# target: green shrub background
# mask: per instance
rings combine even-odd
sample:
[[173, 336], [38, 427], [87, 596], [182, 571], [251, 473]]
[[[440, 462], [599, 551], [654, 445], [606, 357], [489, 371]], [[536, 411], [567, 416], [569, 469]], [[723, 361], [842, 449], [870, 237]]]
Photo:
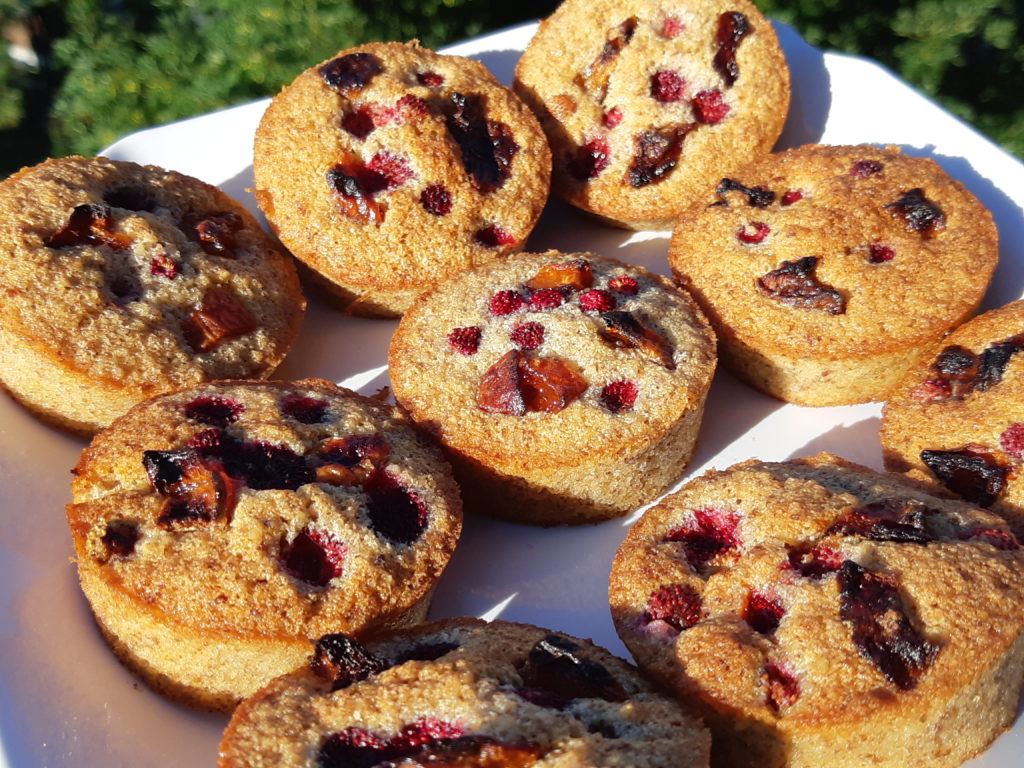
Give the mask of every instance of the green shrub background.
[[[416, 37], [432, 47], [551, 13], [556, 0], [493, 3], [489, 0], [159, 0], [0, 0], [0, 26], [17, 22], [29, 28], [41, 65], [31, 70], [0, 55], [0, 176], [49, 156], [92, 153], [127, 132], [272, 94], [301, 70], [340, 49], [369, 40], [404, 40]], [[769, 15], [793, 25], [812, 45], [870, 56], [889, 66], [1018, 156], [1024, 158], [1024, 47], [1020, 44], [1023, 3], [1013, 0], [919, 0], [894, 4], [877, 0], [759, 0], [760, 7]], [[885, 120], [867, 100], [864, 111], [871, 119]]]

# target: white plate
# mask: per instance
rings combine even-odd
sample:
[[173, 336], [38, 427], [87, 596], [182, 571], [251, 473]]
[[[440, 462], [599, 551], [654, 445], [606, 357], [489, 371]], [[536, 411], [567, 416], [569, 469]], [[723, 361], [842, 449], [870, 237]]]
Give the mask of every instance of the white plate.
[[[148, 768], [213, 764], [226, 717], [189, 712], [148, 691], [118, 664], [97, 634], [77, 584], [63, 511], [69, 474], [84, 443], [41, 424], [7, 398], [0, 395], [0, 484], [4, 522], [0, 529], [0, 764], [5, 768], [59, 767]], [[781, 147], [811, 142], [900, 144], [910, 154], [931, 156], [989, 206], [1000, 228], [1003, 258], [985, 306], [997, 306], [1024, 294], [1024, 166], [871, 61], [817, 51], [784, 25], [777, 25], [794, 77], [794, 99]], [[630, 520], [582, 528], [540, 529], [470, 518], [458, 549], [438, 588], [432, 616], [484, 615], [531, 622], [588, 637], [625, 656], [609, 617], [605, 591], [611, 559]], [[712, 386], [699, 447], [690, 475], [752, 457], [778, 460], [825, 450], [880, 468], [878, 405], [809, 409], [778, 403], [720, 373]], [[159, 164], [215, 183], [256, 210], [250, 193], [252, 137], [266, 100], [132, 134], [103, 153], [118, 159]], [[280, 377], [321, 376], [370, 393], [386, 382], [386, 350], [395, 322], [347, 318], [313, 300], [295, 351], [281, 370]], [[566, 205], [552, 201], [529, 241], [529, 249], [594, 250], [666, 273], [667, 233], [632, 234], [596, 225]], [[534, 27], [525, 25], [461, 44], [447, 50], [482, 60], [507, 84]], [[971, 766], [990, 768], [1019, 768], [1024, 747], [1024, 719]]]

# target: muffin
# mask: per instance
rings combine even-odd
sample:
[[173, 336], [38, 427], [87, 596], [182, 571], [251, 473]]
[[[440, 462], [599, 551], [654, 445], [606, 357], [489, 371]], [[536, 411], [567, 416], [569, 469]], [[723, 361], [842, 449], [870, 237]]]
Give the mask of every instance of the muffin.
[[412, 43], [374, 43], [345, 51], [302, 74], [273, 99], [256, 132], [254, 169], [257, 201], [282, 242], [311, 269], [311, 275], [355, 315], [399, 316], [420, 292], [478, 264], [488, 263], [520, 248], [534, 226], [548, 195], [550, 176], [550, 150], [538, 123], [527, 107], [478, 63], [461, 57], [439, 55]]
[[538, 115], [553, 149], [553, 190], [569, 202], [611, 223], [633, 229], [669, 228], [680, 211], [706, 194], [710, 184], [736, 167], [770, 151], [785, 123], [790, 97], [788, 68], [771, 24], [746, 0], [656, 2], [652, 0], [566, 0], [540, 27], [517, 65], [515, 89]]
[[692, 453], [715, 364], [715, 340], [706, 320], [686, 293], [646, 270], [588, 253], [523, 254], [455, 278], [419, 299], [403, 318], [392, 340], [388, 358], [395, 397], [416, 421], [432, 431], [446, 447], [469, 510], [521, 522], [545, 524], [593, 522], [629, 512], [661, 494], [680, 476]]
[[1016, 354], [1024, 349], [1024, 301], [1018, 301], [974, 318], [938, 344], [906, 374], [884, 407], [881, 437], [886, 468], [930, 480], [972, 503], [989, 508], [1009, 520], [1018, 535], [1024, 534], [1024, 487], [1019, 472], [1024, 455], [1024, 357]]
[[903, 373], [937, 340], [976, 310], [997, 263], [997, 233], [991, 216], [969, 191], [948, 177], [932, 160], [901, 155], [897, 148], [807, 146], [764, 158], [721, 180], [716, 190], [682, 216], [673, 234], [669, 259], [677, 280], [692, 291], [713, 324], [721, 342], [723, 360], [740, 378], [770, 395], [789, 402], [813, 406], [847, 404], [884, 399]]
[[287, 766], [329, 768], [364, 766], [463, 766], [519, 768], [529, 766], [696, 768], [708, 766], [709, 737], [700, 724], [641, 678], [634, 668], [588, 641], [532, 626], [498, 621], [488, 624], [474, 619], [452, 619], [398, 632], [363, 645], [339, 633], [321, 638], [309, 663], [277, 679], [240, 705], [227, 729], [220, 750], [219, 768]]
[[118, 657], [157, 691], [192, 706], [227, 710], [272, 679], [302, 663], [313, 640], [329, 630], [360, 634], [424, 620], [433, 586], [452, 553], [461, 528], [460, 494], [438, 449], [393, 408], [318, 379], [297, 382], [220, 382], [155, 398], [132, 409], [94, 439], [77, 464], [68, 513], [82, 586], [100, 629]]
[[0, 369], [0, 380], [12, 395], [35, 414], [66, 429], [88, 434], [106, 426], [136, 403], [163, 392], [225, 378], [265, 378], [280, 364], [297, 334], [305, 306], [294, 266], [241, 205], [202, 181], [160, 168], [98, 158], [69, 157], [26, 168], [0, 183]]
[[617, 630], [643, 670], [697, 706], [713, 733], [712, 765], [721, 767], [796, 768], [858, 766], [943, 768], [957, 765], [983, 750], [1015, 718], [1024, 672], [1024, 552], [1004, 521], [964, 502], [934, 498], [921, 486], [898, 476], [879, 474], [826, 453], [780, 463], [749, 461], [699, 477], [652, 509], [633, 527], [616, 556], [611, 576], [610, 601]]

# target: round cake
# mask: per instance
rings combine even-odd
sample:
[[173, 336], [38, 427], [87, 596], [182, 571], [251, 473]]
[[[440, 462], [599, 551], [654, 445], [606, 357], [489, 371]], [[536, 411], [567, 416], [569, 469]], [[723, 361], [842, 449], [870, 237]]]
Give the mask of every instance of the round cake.
[[388, 359], [395, 397], [417, 422], [434, 432], [446, 447], [469, 510], [517, 521], [544, 524], [593, 522], [629, 512], [665, 491], [681, 474], [692, 453], [715, 364], [715, 338], [695, 303], [666, 279], [639, 268], [588, 253], [522, 254], [455, 278], [419, 299], [403, 318], [392, 340]]
[[347, 50], [301, 74], [271, 102], [256, 133], [254, 169], [257, 201], [280, 240], [312, 271], [311, 275], [354, 314], [399, 316], [420, 292], [472, 267], [519, 250], [535, 224], [549, 193], [551, 153], [536, 118], [514, 93], [502, 86], [481, 64], [461, 57], [439, 55], [414, 43], [374, 43]]
[[68, 517], [74, 540], [80, 580], [102, 633], [120, 659], [158, 691], [196, 707], [229, 709], [272, 679], [301, 663], [314, 639], [331, 630], [357, 634], [424, 620], [433, 586], [454, 549], [462, 525], [458, 489], [438, 449], [393, 408], [318, 379], [295, 382], [222, 382], [162, 396], [138, 405], [95, 438], [76, 466]]
[[363, 645], [340, 633], [321, 637], [308, 664], [277, 679], [238, 706], [221, 744], [219, 768], [371, 768], [427, 766], [477, 768], [575, 767], [707, 768], [710, 737], [699, 723], [643, 679], [633, 667], [588, 641], [528, 625], [454, 618], [398, 632]]
[[997, 234], [991, 215], [970, 192], [946, 175], [933, 160], [902, 155], [897, 148], [807, 146], [761, 159], [719, 182], [718, 187], [682, 216], [673, 234], [669, 259], [677, 280], [692, 291], [713, 324], [721, 342], [723, 360], [742, 379], [774, 397], [802, 405], [838, 405], [884, 399], [902, 375], [932, 344], [974, 312], [988, 285], [997, 262]]
[[612, 223], [634, 229], [669, 228], [678, 214], [694, 201], [703, 197], [713, 182], [733, 169], [771, 150], [785, 123], [789, 102], [789, 72], [772, 26], [748, 0], [676, 0], [673, 4], [651, 0], [566, 0], [540, 27], [517, 65], [515, 88], [539, 117], [552, 147], [554, 190], [569, 202]]
[[267, 377], [281, 362], [297, 334], [305, 306], [292, 260], [282, 254], [245, 208], [212, 186], [172, 171], [102, 158], [69, 157], [26, 168], [0, 183], [0, 380], [13, 396], [40, 417], [68, 429], [88, 434], [106, 426], [136, 403], [160, 393], [217, 379]]
[[837, 768], [855, 766], [942, 768], [956, 766], [981, 751], [1015, 719], [1024, 673], [1024, 552], [1004, 520], [961, 501], [939, 499], [901, 476], [880, 474], [827, 454], [779, 463], [752, 461], [703, 475], [647, 512], [631, 530], [615, 558], [609, 594], [617, 631], [642, 669], [695, 705], [713, 732], [712, 765], [721, 768]]
[[1024, 356], [1016, 354], [1024, 349], [1024, 301], [1018, 301], [974, 318], [943, 340], [906, 373], [884, 408], [881, 436], [886, 467], [934, 482], [972, 503], [991, 509], [1010, 521], [1018, 535], [1024, 535], [1024, 487], [1019, 472], [1024, 458]]

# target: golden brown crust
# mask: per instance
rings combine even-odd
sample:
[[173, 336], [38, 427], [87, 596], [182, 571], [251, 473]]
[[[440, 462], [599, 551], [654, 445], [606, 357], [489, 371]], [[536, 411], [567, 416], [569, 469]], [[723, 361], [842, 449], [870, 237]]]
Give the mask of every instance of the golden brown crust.
[[[614, 560], [609, 594], [616, 628], [642, 668], [692, 702], [697, 702], [715, 737], [714, 766], [805, 767], [828, 765], [955, 766], [983, 749], [1013, 719], [1024, 674], [1024, 619], [1018, 605], [1024, 594], [1024, 553], [1002, 519], [962, 502], [939, 499], [898, 475], [884, 475], [827, 454], [780, 463], [747, 462], [699, 477], [652, 509], [633, 527]], [[867, 588], [850, 587], [858, 572], [898, 593], [895, 606]], [[654, 595], [671, 584], [695, 598], [687, 611], [665, 609], [667, 592]], [[864, 616], [893, 632], [903, 645], [865, 631]], [[775, 605], [764, 609], [758, 622], [757, 598]], [[901, 620], [912, 628], [895, 634]], [[785, 690], [784, 675], [796, 687]], [[781, 685], [772, 696], [771, 679]]]
[[[524, 762], [509, 763], [547, 768], [598, 768], [606, 766], [645, 768], [701, 768], [708, 765], [709, 738], [700, 724], [640, 677], [635, 668], [588, 641], [528, 625], [497, 621], [490, 624], [471, 619], [448, 619], [367, 642], [368, 651], [388, 665], [387, 669], [335, 692], [306, 665], [274, 681], [238, 706], [220, 747], [220, 768], [268, 768], [272, 766], [316, 766], [321, 748], [333, 733], [366, 734], [360, 743], [390, 740], [421, 725], [426, 734], [448, 733], [449, 738], [486, 738], [523, 750]], [[532, 650], [551, 640], [567, 648], [580, 663], [603, 669], [608, 694], [585, 692], [562, 703], [543, 690], [527, 691], [522, 673]], [[416, 648], [436, 648], [441, 655], [431, 660], [400, 660]]]
[[[413, 43], [374, 43], [340, 52], [334, 59], [355, 54], [374, 57], [381, 67], [364, 88], [343, 94], [326, 85], [316, 65], [302, 73], [271, 102], [256, 133], [254, 169], [257, 201], [280, 239], [299, 258], [332, 285], [332, 292], [356, 314], [399, 316], [421, 291], [459, 272], [518, 250], [533, 228], [547, 198], [550, 176], [550, 151], [539, 124], [527, 107], [477, 62], [459, 57], [438, 55]], [[445, 124], [455, 93], [481, 98], [487, 119], [505, 126], [518, 148], [511, 158], [508, 178], [493, 192], [475, 189], [464, 170], [461, 151]], [[409, 177], [372, 197], [387, 208], [379, 225], [345, 213], [326, 176], [348, 153], [369, 164], [376, 155], [396, 159]], [[450, 196], [450, 213], [441, 215], [429, 212], [421, 200], [426, 188], [443, 184]], [[511, 243], [487, 244], [477, 241], [476, 233], [493, 225], [509, 235]], [[352, 125], [357, 135], [342, 126], [362, 109], [372, 115]], [[436, 74], [444, 80], [438, 85], [420, 84], [417, 75]]]
[[[669, 259], [678, 281], [693, 291], [722, 341], [724, 359], [748, 382], [779, 398], [805, 405], [840, 404], [882, 399], [917, 356], [977, 308], [997, 262], [997, 234], [990, 213], [961, 185], [947, 176], [932, 160], [902, 156], [896, 148], [810, 146], [763, 158], [734, 173], [732, 180], [750, 189], [760, 188], [768, 194], [759, 206], [741, 191], [708, 195], [682, 217], [674, 232]], [[810, 280], [817, 280], [819, 306], [803, 306], [772, 293], [765, 281], [786, 264], [810, 266]], [[944, 228], [934, 233], [913, 229], [892, 205], [916, 189], [943, 211]], [[760, 242], [742, 242], [741, 233], [756, 241], [758, 226], [767, 227]], [[789, 203], [786, 192], [800, 192], [801, 198]]]
[[[0, 184], [0, 372], [3, 384], [20, 400], [46, 419], [79, 432], [95, 432], [139, 401], [165, 391], [220, 378], [261, 378], [270, 374], [283, 359], [297, 333], [305, 306], [295, 269], [246, 210], [214, 187], [175, 172], [102, 158], [69, 157], [26, 168]], [[204, 351], [195, 349], [186, 330], [189, 317], [211, 290], [230, 291], [253, 320], [254, 329], [229, 336]], [[74, 209], [86, 205], [102, 206], [111, 213], [110, 231], [118, 244], [88, 242], [61, 244], [58, 234], [68, 226]], [[202, 220], [227, 213], [239, 218], [225, 253], [210, 254], [202, 247], [195, 228]]]
[[[540, 27], [517, 65], [515, 88], [540, 118], [552, 147], [554, 191], [575, 205], [618, 225], [635, 229], [668, 228], [678, 213], [698, 198], [722, 175], [771, 149], [785, 122], [789, 101], [789, 71], [771, 24], [746, 0], [708, 0], [667, 3], [642, 0], [566, 0]], [[677, 166], [658, 181], [636, 188], [629, 181], [629, 170], [637, 150], [636, 137], [653, 129], [665, 131], [671, 128], [693, 129], [685, 136]], [[741, 12], [751, 29], [738, 45], [739, 77], [731, 88], [712, 64], [720, 15]], [[621, 24], [637, 19], [627, 43], [611, 59], [606, 94], [586, 80], [607, 43], [623, 36]], [[716, 124], [701, 124], [691, 102], [698, 93], [718, 92], [729, 112]], [[674, 72], [686, 82], [683, 97], [669, 103], [651, 97], [652, 78], [660, 71]], [[590, 177], [579, 165], [580, 148], [594, 141], [607, 143], [603, 170]], [[606, 116], [617, 109], [619, 122]], [[666, 31], [666, 22], [681, 28]]]

